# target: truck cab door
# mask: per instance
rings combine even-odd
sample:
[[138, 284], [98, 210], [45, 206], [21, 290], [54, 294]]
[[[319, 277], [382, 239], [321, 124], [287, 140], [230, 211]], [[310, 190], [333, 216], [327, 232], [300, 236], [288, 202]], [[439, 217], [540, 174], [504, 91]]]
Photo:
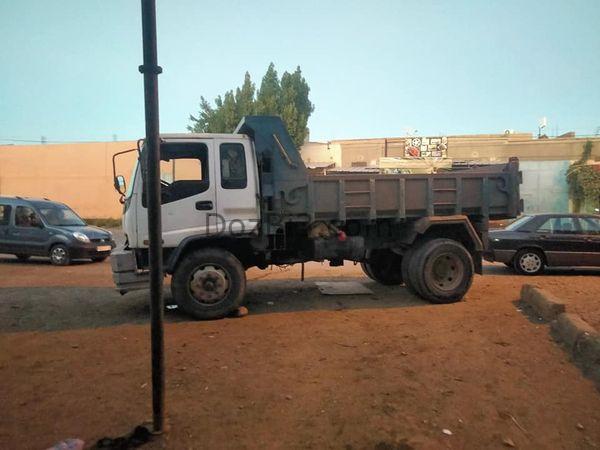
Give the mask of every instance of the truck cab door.
[[[217, 231], [216, 215], [217, 207], [212, 139], [187, 141], [173, 139], [161, 143], [161, 206], [163, 246], [167, 248], [177, 247], [186, 237], [212, 234]], [[147, 205], [145, 191], [142, 197], [142, 206], [137, 214], [138, 240], [138, 246], [143, 247], [148, 246]]]
[[260, 217], [258, 179], [258, 175], [255, 155], [249, 140], [231, 138], [233, 139], [215, 139], [215, 152], [217, 161], [216, 168], [216, 185], [219, 227], [224, 234], [243, 234], [250, 233], [257, 229]]

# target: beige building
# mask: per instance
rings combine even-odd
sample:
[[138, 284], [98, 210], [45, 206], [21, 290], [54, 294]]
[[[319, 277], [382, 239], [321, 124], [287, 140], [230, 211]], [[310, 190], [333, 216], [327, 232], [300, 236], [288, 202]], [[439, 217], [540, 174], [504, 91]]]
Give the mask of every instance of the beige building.
[[[125, 142], [79, 143], [21, 146], [12, 145], [0, 146], [0, 196], [23, 196], [47, 198], [66, 203], [78, 212], [83, 218], [119, 218], [123, 208], [119, 201], [119, 196], [113, 188], [113, 180], [112, 157], [114, 153], [135, 147], [135, 140]], [[117, 169], [128, 178], [136, 157], [136, 151], [119, 158], [120, 165]]]
[[[113, 188], [112, 156], [117, 152], [136, 147], [134, 141], [118, 142], [20, 146], [10, 145], [0, 146], [0, 195], [13, 195], [37, 197], [44, 197], [67, 203], [85, 218], [119, 218], [122, 210], [118, 195]], [[521, 190], [527, 211], [533, 212], [550, 211], [564, 211], [569, 209], [568, 192], [564, 174], [570, 162], [579, 158], [586, 139], [570, 137], [547, 139], [534, 139], [531, 134], [514, 134], [447, 136], [448, 157], [459, 160], [505, 161], [512, 156], [519, 156], [524, 174], [524, 182]], [[318, 164], [328, 166], [334, 163], [336, 167], [366, 166], [376, 166], [380, 157], [403, 156], [406, 137], [392, 138], [347, 140], [338, 140], [324, 143], [312, 142], [305, 144], [301, 150], [303, 159], [309, 164]], [[125, 175], [128, 180], [137, 154], [133, 152], [118, 159], [117, 173]], [[600, 137], [590, 139], [594, 142], [593, 157], [600, 161]]]

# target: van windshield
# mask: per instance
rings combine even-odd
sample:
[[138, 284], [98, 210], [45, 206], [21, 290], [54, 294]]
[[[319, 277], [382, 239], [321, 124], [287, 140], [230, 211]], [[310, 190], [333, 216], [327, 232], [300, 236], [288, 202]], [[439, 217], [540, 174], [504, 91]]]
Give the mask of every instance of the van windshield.
[[46, 203], [39, 202], [35, 204], [38, 210], [45, 220], [48, 225], [55, 226], [85, 226], [86, 224], [75, 212], [65, 205]]

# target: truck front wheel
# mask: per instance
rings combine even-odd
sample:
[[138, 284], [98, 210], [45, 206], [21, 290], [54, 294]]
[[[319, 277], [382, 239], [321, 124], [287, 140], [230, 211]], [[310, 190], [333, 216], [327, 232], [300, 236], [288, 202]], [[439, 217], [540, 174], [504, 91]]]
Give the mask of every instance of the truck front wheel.
[[403, 281], [401, 269], [402, 261], [402, 257], [389, 250], [375, 250], [371, 252], [369, 259], [361, 263], [361, 266], [366, 275], [373, 280], [384, 285], [397, 285], [402, 283]]
[[233, 312], [241, 305], [245, 293], [246, 281], [244, 268], [238, 259], [231, 253], [225, 250], [214, 248], [196, 250], [188, 255], [178, 264], [172, 279], [171, 287], [174, 300], [182, 310], [196, 318], [204, 320], [221, 318]]
[[432, 239], [416, 248], [408, 269], [410, 279], [414, 281], [414, 288], [421, 297], [433, 303], [452, 303], [461, 300], [471, 286], [474, 270], [473, 261], [471, 255], [461, 243], [450, 239]]

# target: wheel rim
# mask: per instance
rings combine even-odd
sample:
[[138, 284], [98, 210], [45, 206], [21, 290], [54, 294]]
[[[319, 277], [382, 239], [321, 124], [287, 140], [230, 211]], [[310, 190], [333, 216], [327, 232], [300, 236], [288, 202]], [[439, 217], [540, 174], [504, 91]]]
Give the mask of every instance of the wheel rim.
[[65, 249], [61, 247], [55, 247], [51, 253], [51, 259], [57, 263], [62, 263], [66, 260], [67, 256], [67, 253]]
[[542, 261], [539, 255], [533, 252], [529, 252], [522, 255], [519, 260], [519, 265], [522, 270], [527, 273], [534, 273], [540, 270], [542, 265]]
[[189, 282], [189, 289], [193, 298], [200, 303], [208, 305], [214, 305], [224, 300], [229, 292], [230, 284], [229, 276], [222, 266], [214, 264], [207, 264], [200, 267], [192, 273]]
[[463, 262], [457, 255], [450, 253], [444, 253], [437, 256], [432, 262], [429, 270], [426, 271], [425, 278], [428, 284], [433, 286], [437, 289], [443, 291], [452, 291], [459, 287], [463, 280], [465, 271], [465, 267]]

